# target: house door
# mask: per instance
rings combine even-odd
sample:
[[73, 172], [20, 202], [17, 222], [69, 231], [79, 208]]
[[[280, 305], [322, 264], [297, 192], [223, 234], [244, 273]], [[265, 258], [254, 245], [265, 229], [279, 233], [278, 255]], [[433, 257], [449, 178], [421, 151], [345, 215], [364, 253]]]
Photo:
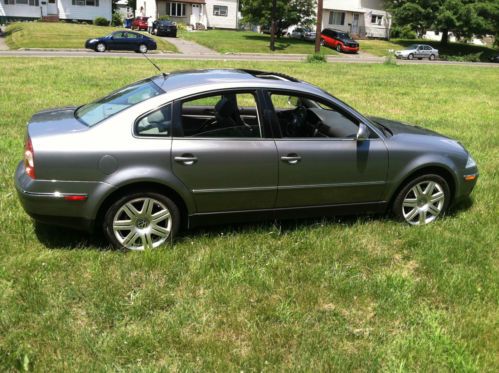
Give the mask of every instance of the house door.
[[192, 16], [195, 23], [201, 22], [200, 21], [201, 9], [199, 4], [192, 4]]
[[360, 14], [357, 13], [353, 14], [352, 27], [351, 33], [353, 34], [357, 34], [358, 36], [359, 30], [359, 15]]
[[57, 1], [58, 0], [48, 0], [47, 11], [48, 15], [54, 15], [58, 14]]

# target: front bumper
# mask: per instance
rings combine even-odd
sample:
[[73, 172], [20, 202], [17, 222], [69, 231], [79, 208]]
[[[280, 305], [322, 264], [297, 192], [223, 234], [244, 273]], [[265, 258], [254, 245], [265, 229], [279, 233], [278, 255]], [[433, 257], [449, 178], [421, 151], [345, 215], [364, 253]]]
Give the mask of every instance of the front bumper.
[[342, 50], [346, 52], [357, 53], [359, 51], [359, 47], [354, 47], [343, 45]]

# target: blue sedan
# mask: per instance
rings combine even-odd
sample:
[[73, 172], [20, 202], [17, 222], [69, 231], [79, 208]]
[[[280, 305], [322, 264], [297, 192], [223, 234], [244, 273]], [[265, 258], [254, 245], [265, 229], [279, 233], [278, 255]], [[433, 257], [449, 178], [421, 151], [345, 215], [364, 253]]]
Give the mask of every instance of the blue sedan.
[[106, 36], [87, 40], [85, 44], [85, 48], [92, 49], [98, 52], [104, 52], [107, 50], [131, 50], [139, 53], [147, 53], [148, 50], [157, 50], [157, 43], [151, 38], [140, 33], [128, 31], [116, 31]]

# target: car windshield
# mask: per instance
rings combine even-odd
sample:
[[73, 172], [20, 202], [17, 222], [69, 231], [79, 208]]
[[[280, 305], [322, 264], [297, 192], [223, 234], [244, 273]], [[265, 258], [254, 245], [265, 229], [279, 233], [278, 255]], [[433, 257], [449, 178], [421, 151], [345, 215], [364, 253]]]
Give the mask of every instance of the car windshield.
[[407, 50], [412, 50], [417, 49], [419, 45], [417, 44], [413, 44], [409, 46], [408, 45]]
[[345, 38], [350, 39], [350, 37], [348, 33], [344, 33], [340, 32], [338, 34], [338, 38]]
[[93, 126], [107, 118], [124, 110], [134, 105], [161, 94], [165, 93], [162, 89], [149, 79], [132, 84], [114, 92], [107, 96], [96, 101], [80, 107], [75, 111], [75, 117], [89, 127]]

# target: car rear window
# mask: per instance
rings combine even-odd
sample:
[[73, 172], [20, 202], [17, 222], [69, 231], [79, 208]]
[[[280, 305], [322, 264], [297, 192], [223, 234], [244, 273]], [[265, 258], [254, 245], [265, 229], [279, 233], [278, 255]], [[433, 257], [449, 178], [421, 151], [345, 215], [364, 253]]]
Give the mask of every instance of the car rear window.
[[149, 79], [132, 84], [114, 92], [109, 95], [94, 102], [82, 106], [75, 111], [75, 117], [87, 126], [91, 127], [108, 118], [128, 108], [158, 95], [165, 93], [159, 86]]

